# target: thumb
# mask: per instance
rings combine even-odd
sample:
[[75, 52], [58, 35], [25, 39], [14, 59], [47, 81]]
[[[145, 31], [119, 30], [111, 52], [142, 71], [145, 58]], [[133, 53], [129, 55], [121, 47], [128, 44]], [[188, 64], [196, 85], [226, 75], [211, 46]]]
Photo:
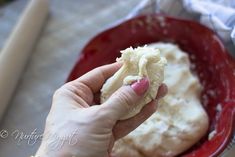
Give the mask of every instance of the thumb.
[[131, 85], [123, 86], [113, 93], [109, 99], [102, 104], [106, 108], [108, 112], [116, 121], [118, 120], [126, 114], [127, 114], [132, 107], [134, 107], [134, 105], [138, 103], [138, 101], [142, 98], [149, 87], [149, 81], [146, 77], [142, 79], [135, 82]]

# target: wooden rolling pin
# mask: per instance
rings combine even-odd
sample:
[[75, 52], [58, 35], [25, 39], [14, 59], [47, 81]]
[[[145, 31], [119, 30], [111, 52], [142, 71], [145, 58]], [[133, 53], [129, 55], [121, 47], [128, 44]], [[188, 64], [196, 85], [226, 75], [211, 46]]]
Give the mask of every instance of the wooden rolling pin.
[[43, 26], [47, 18], [49, 7], [48, 0], [31, 0], [24, 11], [19, 20], [16, 26], [10, 36], [4, 47], [0, 53], [0, 121], [2, 117], [7, 106], [11, 100], [13, 94], [18, 82], [22, 72], [24, 69], [28, 59], [33, 50], [35, 44], [39, 36]]

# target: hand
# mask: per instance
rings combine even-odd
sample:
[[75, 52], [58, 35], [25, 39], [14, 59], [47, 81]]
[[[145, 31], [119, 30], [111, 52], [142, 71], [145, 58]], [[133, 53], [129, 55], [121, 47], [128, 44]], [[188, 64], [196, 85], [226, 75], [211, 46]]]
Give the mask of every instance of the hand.
[[111, 151], [115, 141], [123, 137], [135, 129], [156, 111], [157, 105], [157, 100], [165, 95], [167, 91], [166, 85], [162, 84], [158, 90], [157, 98], [149, 103], [142, 109], [140, 113], [130, 119], [119, 121], [119, 119], [129, 111], [143, 96], [150, 84], [146, 78], [127, 86], [123, 86], [114, 93], [105, 103], [98, 105], [92, 105], [97, 97], [99, 97], [99, 93], [100, 89], [106, 80], [114, 74], [121, 66], [119, 63], [112, 64], [99, 67], [87, 73], [79, 78], [64, 85], [56, 91], [54, 95], [51, 109], [46, 121], [46, 125], [43, 138], [42, 143], [36, 155], [42, 157], [70, 157], [74, 156], [83, 157], [108, 157], [109, 152]]

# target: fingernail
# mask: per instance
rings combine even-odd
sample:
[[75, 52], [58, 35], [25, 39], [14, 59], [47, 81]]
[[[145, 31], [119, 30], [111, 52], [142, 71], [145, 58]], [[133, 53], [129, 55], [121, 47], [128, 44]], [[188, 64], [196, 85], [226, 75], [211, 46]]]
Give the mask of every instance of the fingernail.
[[144, 93], [148, 90], [149, 86], [149, 81], [146, 77], [142, 79], [137, 81], [138, 82], [134, 82], [131, 86], [132, 88], [136, 93], [136, 94], [140, 96], [144, 95]]

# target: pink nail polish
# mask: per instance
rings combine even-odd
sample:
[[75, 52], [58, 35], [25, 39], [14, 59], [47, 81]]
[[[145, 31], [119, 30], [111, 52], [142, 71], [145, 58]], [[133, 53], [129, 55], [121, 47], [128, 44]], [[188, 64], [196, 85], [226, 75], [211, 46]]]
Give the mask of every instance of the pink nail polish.
[[132, 89], [136, 92], [136, 94], [140, 96], [144, 95], [144, 93], [148, 90], [149, 86], [149, 80], [146, 78], [142, 78], [144, 79], [139, 80], [136, 82], [135, 82], [131, 85]]

